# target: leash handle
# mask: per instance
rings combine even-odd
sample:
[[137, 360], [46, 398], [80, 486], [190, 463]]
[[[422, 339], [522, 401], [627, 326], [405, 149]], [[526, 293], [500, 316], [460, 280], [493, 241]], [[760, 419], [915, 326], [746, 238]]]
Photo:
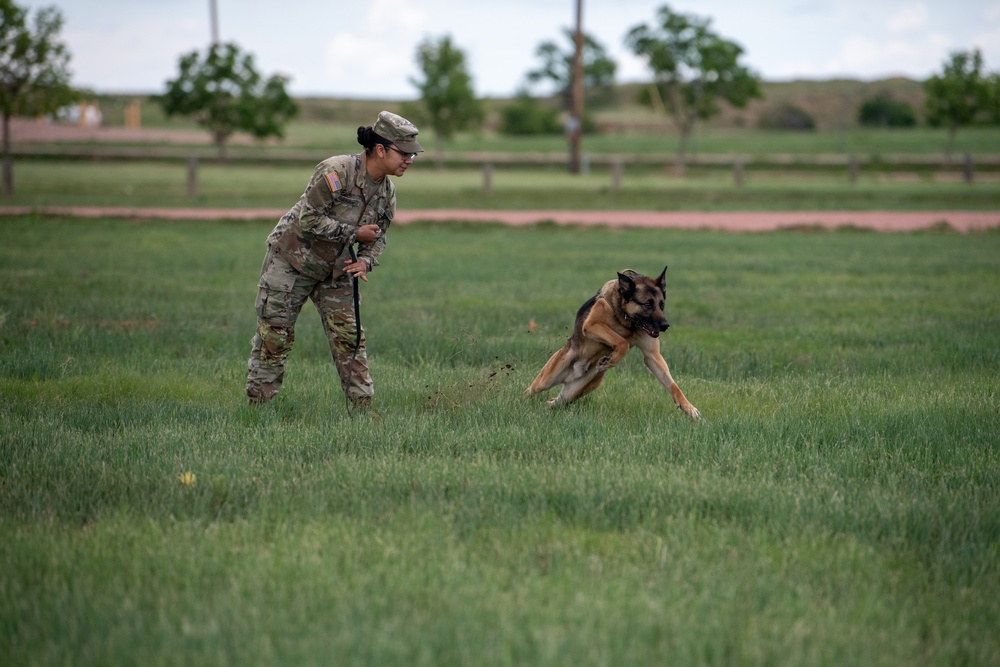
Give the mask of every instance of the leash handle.
[[[356, 336], [355, 343], [348, 372], [345, 395], [346, 410], [350, 415], [351, 407], [349, 394], [357, 352], [360, 345], [362, 333], [362, 328], [360, 320], [360, 303], [359, 280], [356, 276], [352, 276], [353, 300], [353, 304], [356, 327]], [[354, 243], [348, 245], [349, 252], [352, 262], [358, 262], [357, 252]], [[382, 231], [381, 228], [375, 242], [382, 238]]]
[[[360, 307], [359, 280], [357, 276], [352, 276], [353, 290], [354, 311], [356, 323], [356, 339], [355, 350], [360, 343], [361, 333], [361, 326], [359, 314]], [[349, 247], [349, 253], [353, 262], [357, 262], [358, 259], [355, 247], [352, 243]]]
[[[345, 391], [345, 406], [349, 415], [351, 411], [350, 391], [356, 357], [361, 340], [360, 303], [359, 284], [359, 280], [356, 276], [352, 276], [353, 301], [354, 315], [356, 327], [356, 336], [354, 348], [349, 367]], [[348, 247], [352, 262], [357, 262], [358, 258], [354, 244], [350, 244]]]

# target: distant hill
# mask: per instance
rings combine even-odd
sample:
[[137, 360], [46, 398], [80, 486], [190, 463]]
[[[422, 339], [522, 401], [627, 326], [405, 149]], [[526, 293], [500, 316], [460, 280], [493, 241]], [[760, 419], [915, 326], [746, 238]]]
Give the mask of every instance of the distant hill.
[[[922, 121], [924, 96], [922, 82], [901, 78], [873, 81], [847, 80], [802, 80], [783, 82], [763, 82], [764, 99], [754, 101], [744, 110], [723, 106], [723, 112], [706, 125], [718, 128], [756, 128], [761, 114], [774, 107], [790, 104], [800, 108], [813, 118], [819, 131], [835, 130], [856, 125], [859, 107], [867, 99], [878, 94], [885, 94], [911, 105]], [[588, 110], [602, 126], [611, 128], [656, 130], [673, 123], [665, 116], [637, 103], [637, 97], [642, 84], [624, 84], [616, 86], [609, 100]], [[398, 107], [399, 102], [385, 101], [340, 100], [321, 98], [299, 100], [302, 110], [301, 119], [335, 121], [375, 117], [380, 109]], [[506, 98], [490, 98], [484, 101], [488, 110], [487, 123], [497, 123], [499, 109], [512, 101]], [[548, 105], [559, 106], [559, 98], [547, 98]]]
[[[836, 130], [856, 125], [860, 105], [869, 98], [883, 93], [895, 99], [910, 104], [922, 122], [924, 98], [922, 82], [903, 78], [872, 81], [848, 80], [800, 80], [784, 82], [762, 82], [763, 99], [753, 101], [743, 110], [723, 105], [721, 113], [705, 125], [715, 128], [757, 128], [760, 115], [770, 109], [786, 105], [793, 105], [808, 113], [814, 120], [818, 131]], [[600, 122], [634, 129], [646, 125], [651, 131], [671, 122], [664, 116], [636, 103], [642, 84], [630, 84], [616, 87], [614, 104], [600, 110], [593, 110]]]
[[727, 109], [712, 125], [726, 125], [755, 127], [760, 114], [768, 108], [785, 103], [792, 104], [804, 110], [816, 121], [818, 130], [833, 130], [856, 125], [860, 106], [867, 99], [882, 94], [911, 105], [922, 123], [923, 119], [924, 91], [922, 82], [903, 78], [894, 78], [869, 82], [853, 80], [799, 81], [763, 84], [765, 99], [755, 101], [744, 110]]

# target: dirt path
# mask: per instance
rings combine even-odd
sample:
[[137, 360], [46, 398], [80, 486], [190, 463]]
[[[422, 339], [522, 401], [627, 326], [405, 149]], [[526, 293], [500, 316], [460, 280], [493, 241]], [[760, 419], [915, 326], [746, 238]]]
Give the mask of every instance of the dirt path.
[[[880, 231], [904, 232], [946, 226], [961, 233], [1000, 227], [1000, 211], [958, 211], [903, 212], [895, 211], [743, 212], [661, 212], [639, 211], [527, 211], [439, 209], [431, 210], [407, 210], [397, 211], [396, 222], [401, 225], [418, 221], [453, 221], [496, 222], [517, 226], [548, 222], [564, 225], [690, 229], [707, 229], [727, 231], [758, 232], [790, 228], [827, 228], [853, 227]], [[0, 207], [0, 216], [25, 215], [32, 213], [94, 218], [119, 217], [138, 219], [183, 219], [276, 220], [284, 213], [285, 209], [222, 209], [103, 207]]]

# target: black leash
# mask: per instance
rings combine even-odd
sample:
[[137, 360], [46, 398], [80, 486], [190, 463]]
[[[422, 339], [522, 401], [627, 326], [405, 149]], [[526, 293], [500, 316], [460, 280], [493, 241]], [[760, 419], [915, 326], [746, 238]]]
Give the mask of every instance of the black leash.
[[[345, 402], [347, 414], [351, 413], [350, 389], [357, 352], [361, 341], [362, 329], [360, 319], [360, 305], [359, 280], [357, 276], [352, 276], [353, 290], [353, 300], [354, 314], [356, 326], [356, 338], [348, 373], [345, 391]], [[357, 255], [354, 245], [350, 243], [349, 248], [350, 256], [353, 262], [357, 262]]]

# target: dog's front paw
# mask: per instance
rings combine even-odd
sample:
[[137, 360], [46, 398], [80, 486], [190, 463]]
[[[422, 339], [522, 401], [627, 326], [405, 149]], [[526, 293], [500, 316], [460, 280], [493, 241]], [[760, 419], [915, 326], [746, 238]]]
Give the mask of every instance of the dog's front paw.
[[687, 406], [678, 406], [688, 417], [695, 421], [700, 420], [701, 414], [699, 410], [694, 406], [690, 404], [685, 405]]
[[612, 367], [612, 354], [604, 355], [597, 363], [596, 368], [599, 371], [605, 371]]

